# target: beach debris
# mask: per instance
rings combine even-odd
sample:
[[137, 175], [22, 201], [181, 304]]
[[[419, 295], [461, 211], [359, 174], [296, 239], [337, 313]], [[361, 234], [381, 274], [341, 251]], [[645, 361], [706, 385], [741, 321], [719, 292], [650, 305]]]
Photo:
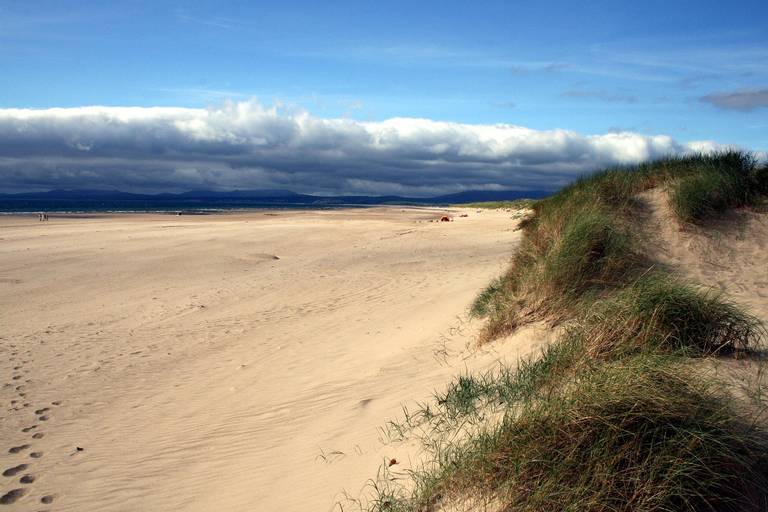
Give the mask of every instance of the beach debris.
[[398, 462], [395, 458], [392, 458], [389, 460], [388, 467], [390, 467], [394, 465], [398, 464]]
[[460, 217], [464, 218], [469, 216], [468, 214], [464, 213], [465, 214], [461, 214]]
[[315, 460], [321, 460], [327, 464], [330, 464], [341, 458], [346, 457], [346, 453], [336, 450], [327, 453], [320, 449], [320, 454], [315, 457]]
[[447, 216], [443, 216], [440, 218], [440, 222], [449, 222], [452, 220]]

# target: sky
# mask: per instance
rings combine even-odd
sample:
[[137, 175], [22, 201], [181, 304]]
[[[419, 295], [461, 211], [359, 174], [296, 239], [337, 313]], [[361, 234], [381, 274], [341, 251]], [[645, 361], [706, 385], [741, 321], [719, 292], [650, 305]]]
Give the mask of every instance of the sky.
[[0, 1], [0, 192], [91, 188], [146, 192], [176, 192], [193, 189], [280, 188], [306, 193], [335, 194], [344, 193], [430, 195], [473, 189], [552, 190], [591, 170], [667, 155], [737, 146], [765, 158], [768, 137], [768, 1], [521, 2], [467, 1], [200, 2]]

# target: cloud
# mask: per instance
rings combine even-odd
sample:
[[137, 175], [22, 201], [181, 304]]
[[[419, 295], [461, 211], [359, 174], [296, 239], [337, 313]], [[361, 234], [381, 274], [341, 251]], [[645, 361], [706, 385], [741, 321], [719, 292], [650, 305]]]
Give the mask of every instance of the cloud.
[[632, 95], [612, 93], [601, 90], [570, 90], [562, 93], [562, 97], [581, 99], [596, 99], [602, 101], [614, 103], [637, 103], [638, 99], [637, 97]]
[[511, 101], [501, 101], [497, 102], [491, 102], [491, 106], [495, 108], [504, 109], [513, 109], [517, 108], [517, 104], [515, 102]]
[[768, 88], [762, 89], [746, 89], [729, 92], [720, 92], [707, 95], [700, 98], [701, 101], [722, 109], [740, 111], [744, 112], [753, 111], [759, 108], [763, 108], [768, 107]]
[[517, 63], [510, 66], [510, 71], [515, 75], [523, 75], [537, 72], [554, 73], [567, 70], [573, 66], [571, 64], [562, 62], [538, 62], [534, 63]]
[[607, 127], [607, 132], [609, 133], [618, 134], [625, 133], [629, 133], [633, 132], [636, 128], [630, 128], [614, 125]]
[[722, 80], [723, 76], [722, 74], [714, 73], [698, 73], [698, 74], [691, 76], [682, 77], [678, 82], [680, 86], [685, 89], [692, 89], [697, 87], [705, 82], [711, 82], [715, 81]]
[[682, 144], [665, 135], [648, 136], [629, 132], [588, 135], [561, 129], [541, 131], [509, 124], [475, 125], [410, 118], [395, 118], [377, 122], [319, 118], [297, 108], [263, 105], [255, 101], [244, 101], [207, 109], [120, 107], [88, 107], [44, 110], [0, 109], [0, 192], [72, 188], [110, 188], [140, 192], [180, 191], [193, 189], [282, 188], [311, 193], [382, 193], [394, 191], [421, 196], [472, 189], [556, 189], [580, 174], [606, 165], [625, 164], [665, 155], [684, 153], [695, 146]]
[[241, 21], [234, 18], [221, 16], [196, 16], [186, 9], [180, 8], [175, 11], [176, 18], [179, 22], [184, 23], [203, 25], [220, 29], [231, 30], [240, 27]]

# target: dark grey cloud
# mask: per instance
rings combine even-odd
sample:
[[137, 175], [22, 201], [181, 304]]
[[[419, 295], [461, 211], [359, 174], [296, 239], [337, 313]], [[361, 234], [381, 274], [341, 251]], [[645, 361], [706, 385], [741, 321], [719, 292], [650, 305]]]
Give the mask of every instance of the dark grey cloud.
[[701, 97], [700, 101], [710, 104], [721, 109], [732, 110], [747, 112], [762, 108], [768, 107], [768, 88], [762, 89], [746, 89], [728, 92], [720, 92], [714, 93]]
[[539, 131], [513, 125], [474, 125], [408, 118], [396, 118], [378, 122], [318, 118], [301, 111], [264, 106], [252, 100], [207, 109], [90, 107], [40, 110], [0, 109], [0, 191], [6, 192], [69, 188], [111, 188], [141, 192], [178, 191], [193, 189], [286, 188], [300, 192], [433, 195], [470, 189], [551, 189], [561, 186], [580, 174], [601, 166], [629, 163], [659, 156], [715, 148], [712, 142], [681, 144], [666, 135], [647, 136], [628, 132], [586, 135], [566, 130]]

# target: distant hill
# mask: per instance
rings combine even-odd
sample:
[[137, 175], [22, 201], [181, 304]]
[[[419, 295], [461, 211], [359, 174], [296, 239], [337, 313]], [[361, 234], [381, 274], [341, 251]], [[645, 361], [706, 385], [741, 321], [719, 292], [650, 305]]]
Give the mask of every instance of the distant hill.
[[519, 199], [539, 199], [551, 194], [553, 192], [548, 192], [539, 190], [529, 191], [520, 191], [504, 190], [502, 191], [468, 191], [439, 196], [431, 199], [434, 201], [440, 203], [456, 204], [493, 201], [509, 201]]
[[243, 190], [221, 191], [210, 191], [200, 190], [192, 191], [176, 194], [166, 194], [172, 197], [181, 198], [185, 197], [190, 198], [201, 198], [205, 199], [214, 198], [223, 198], [227, 199], [236, 198], [240, 199], [244, 198], [251, 199], [278, 198], [289, 198], [310, 197], [287, 190], [273, 190], [268, 189], [264, 190]]

